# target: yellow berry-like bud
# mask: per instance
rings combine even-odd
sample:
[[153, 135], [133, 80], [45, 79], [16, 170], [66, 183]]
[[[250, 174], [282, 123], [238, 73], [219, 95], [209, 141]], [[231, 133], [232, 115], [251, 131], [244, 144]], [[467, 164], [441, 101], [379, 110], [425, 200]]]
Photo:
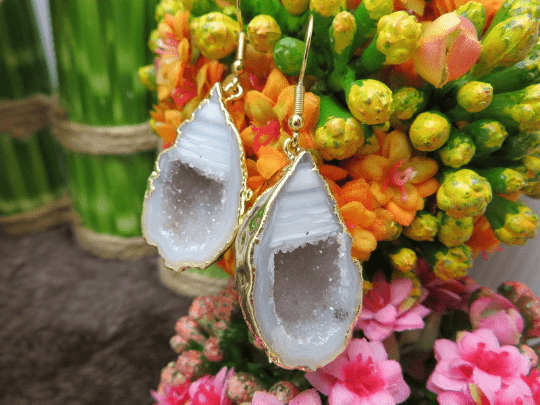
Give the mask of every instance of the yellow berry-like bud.
[[447, 215], [457, 218], [469, 217], [473, 217], [484, 213], [487, 205], [492, 199], [492, 191], [490, 183], [486, 179], [471, 170], [465, 168], [445, 176], [443, 181], [437, 192], [437, 203], [440, 209], [446, 211]]
[[324, 17], [331, 17], [335, 16], [340, 12], [346, 9], [346, 0], [311, 0], [309, 3], [309, 9], [313, 12], [317, 13]]
[[433, 151], [439, 148], [448, 140], [450, 133], [451, 125], [448, 119], [440, 113], [427, 111], [422, 113], [417, 116], [410, 127], [409, 136], [413, 145], [417, 150], [424, 151]]
[[493, 88], [490, 84], [476, 81], [472, 81], [467, 83], [459, 89], [457, 96], [458, 104], [468, 112], [472, 113], [481, 111], [490, 105], [493, 97]]
[[378, 50], [386, 56], [385, 64], [399, 64], [407, 62], [412, 56], [416, 49], [417, 44], [422, 32], [422, 26], [417, 20], [415, 16], [411, 15], [404, 11], [398, 11], [389, 15], [383, 16], [379, 21], [377, 27], [377, 35], [376, 46]]
[[457, 14], [467, 18], [472, 22], [475, 27], [478, 34], [480, 36], [484, 28], [486, 21], [486, 14], [484, 5], [480, 2], [470, 1], [462, 5], [455, 10]]
[[336, 15], [332, 22], [332, 26], [330, 31], [331, 35], [331, 43], [336, 54], [340, 55], [344, 50], [352, 44], [357, 28], [356, 20], [350, 12], [346, 11], [342, 11]]
[[192, 20], [190, 24], [190, 29], [194, 40], [202, 55], [211, 60], [220, 59], [230, 54], [236, 49], [237, 45], [239, 30], [239, 24], [235, 20], [219, 12], [212, 12]]
[[472, 259], [473, 253], [471, 248], [466, 245], [459, 245], [461, 246], [452, 247], [439, 252], [435, 256], [436, 260], [433, 266], [433, 271], [436, 276], [444, 281], [448, 281], [452, 279], [465, 276], [468, 268], [472, 267]]
[[260, 52], [272, 52], [276, 44], [281, 38], [281, 30], [275, 19], [269, 15], [258, 15], [250, 21], [247, 27], [247, 33], [248, 39], [255, 49]]
[[426, 211], [419, 211], [416, 215], [411, 224], [403, 229], [403, 235], [413, 240], [418, 241], [433, 241], [438, 230], [439, 226], [438, 220], [435, 216], [430, 213]]
[[152, 64], [139, 68], [138, 73], [139, 79], [143, 85], [150, 91], [154, 91], [157, 89], [155, 65]]
[[370, 19], [376, 21], [380, 20], [384, 16], [390, 14], [394, 11], [394, 0], [363, 0], [362, 3], [364, 5]]
[[323, 126], [316, 129], [314, 141], [315, 146], [325, 160], [330, 160], [337, 159], [341, 160], [350, 157], [356, 153], [359, 147], [363, 145], [364, 141], [364, 135], [361, 124], [353, 117], [347, 119], [336, 117], [330, 117]]
[[461, 245], [471, 238], [474, 227], [474, 217], [452, 218], [442, 211], [437, 212], [437, 218], [439, 221], [439, 229], [437, 235], [438, 240], [446, 246], [449, 247], [453, 247]]
[[155, 20], [159, 22], [164, 18], [166, 14], [174, 15], [176, 12], [186, 10], [181, 0], [163, 0], [156, 6], [155, 15]]
[[417, 260], [417, 256], [414, 250], [405, 247], [401, 247], [395, 251], [389, 253], [390, 265], [391, 263], [392, 267], [400, 272], [405, 273], [413, 271], [416, 266]]
[[512, 245], [524, 245], [527, 241], [527, 240], [535, 237], [539, 223], [538, 215], [531, 209], [525, 205], [518, 203], [517, 212], [507, 212], [504, 219], [504, 226], [493, 230], [498, 239], [507, 244]]
[[379, 81], [371, 79], [357, 80], [351, 87], [347, 99], [347, 104], [349, 109], [356, 119], [369, 125], [381, 124], [388, 121], [393, 110], [392, 91], [386, 85]]
[[282, 4], [289, 14], [294, 15], [299, 15], [303, 13], [308, 9], [309, 5], [309, 0], [282, 0], [281, 2]]

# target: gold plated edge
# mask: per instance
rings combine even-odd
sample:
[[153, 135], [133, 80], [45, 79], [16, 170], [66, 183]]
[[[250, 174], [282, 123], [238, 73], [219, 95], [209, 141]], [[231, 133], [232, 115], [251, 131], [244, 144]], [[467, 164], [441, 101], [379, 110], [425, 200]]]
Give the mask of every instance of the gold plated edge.
[[[173, 144], [168, 148], [161, 151], [158, 155], [155, 162], [155, 168], [149, 177], [143, 203], [143, 211], [141, 217], [141, 223], [142, 233], [148, 244], [156, 247], [160, 256], [164, 259], [167, 267], [177, 272], [181, 272], [190, 268], [194, 268], [205, 269], [215, 262], [231, 245], [238, 231], [241, 217], [245, 208], [247, 184], [247, 170], [245, 160], [245, 154], [239, 132], [234, 124], [230, 115], [223, 102], [223, 96], [220, 83], [215, 83], [211, 89], [208, 96], [203, 99], [192, 113], [191, 117], [183, 121], [177, 129], [178, 134]], [[232, 236], [227, 243], [212, 260], [198, 263], [185, 263], [181, 265], [172, 265], [165, 258], [161, 249], [157, 242], [146, 235], [146, 221], [147, 212], [146, 199], [150, 197], [155, 191], [154, 181], [161, 175], [160, 162], [163, 154], [177, 147], [182, 134], [181, 129], [184, 125], [191, 122], [195, 119], [199, 110], [209, 103], [215, 91], [217, 91], [220, 108], [224, 113], [226, 124], [232, 128], [237, 140], [240, 156], [239, 154], [241, 173], [241, 187], [239, 199], [239, 205], [237, 217], [237, 225]]]
[[[264, 208], [264, 213], [258, 225], [242, 248], [241, 253], [236, 255], [236, 262], [235, 281], [238, 288], [242, 290], [239, 295], [243, 314], [249, 329], [261, 342], [264, 350], [270, 361], [283, 369], [296, 369], [309, 372], [315, 370], [306, 366], [291, 367], [284, 364], [280, 356], [271, 350], [269, 342], [262, 335], [260, 326], [256, 320], [253, 295], [253, 290], [257, 269], [254, 264], [254, 248], [260, 241], [259, 237], [263, 230], [274, 202], [284, 185], [294, 172], [300, 160], [305, 153], [310, 154], [309, 151], [301, 151], [294, 159], [292, 163], [284, 168], [282, 178], [275, 184], [273, 188], [267, 191], [268, 197], [263, 194], [257, 199], [265, 198], [264, 204], [259, 205], [255, 204], [247, 214], [238, 235], [241, 237], [245, 228], [249, 228], [249, 223], [258, 211]], [[358, 260], [351, 258], [353, 263], [358, 269], [360, 289], [357, 295], [360, 303], [355, 309], [354, 316], [345, 338], [343, 348], [336, 356], [345, 350], [351, 338], [362, 307], [363, 285], [362, 266]], [[318, 173], [333, 206], [333, 210], [341, 226], [343, 232], [348, 236], [352, 247], [352, 238], [341, 216], [338, 205], [327, 183], [320, 173], [312, 156], [313, 170]]]

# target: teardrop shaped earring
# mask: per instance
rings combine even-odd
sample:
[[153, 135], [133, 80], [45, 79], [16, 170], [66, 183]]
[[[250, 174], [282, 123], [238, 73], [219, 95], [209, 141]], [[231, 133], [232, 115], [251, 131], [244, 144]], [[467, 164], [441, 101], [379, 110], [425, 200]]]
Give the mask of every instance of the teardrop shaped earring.
[[236, 59], [232, 66], [233, 79], [225, 86], [216, 83], [191, 117], [180, 125], [175, 143], [159, 155], [154, 171], [150, 177], [143, 205], [142, 223], [143, 233], [148, 243], [157, 247], [167, 267], [179, 271], [192, 267], [203, 269], [213, 263], [233, 242], [247, 201], [251, 198], [251, 192], [247, 187], [247, 175], [244, 152], [240, 136], [225, 106], [227, 102], [238, 98], [244, 93], [238, 79], [244, 68], [244, 51], [246, 42], [239, 5], [237, 0], [237, 14], [240, 27]]
[[294, 134], [284, 145], [285, 151], [291, 162], [283, 171], [282, 176], [273, 187], [265, 191], [246, 215], [235, 241], [236, 257], [235, 279], [244, 316], [252, 333], [263, 347], [270, 360], [283, 368], [313, 371], [333, 360], [346, 348], [361, 308], [363, 285], [360, 263], [350, 256], [352, 240], [339, 213], [338, 207], [327, 184], [319, 173], [310, 153], [299, 149], [298, 142], [299, 132], [303, 126], [304, 85], [303, 81], [313, 26], [313, 16], [308, 21], [304, 59], [295, 93], [295, 111], [288, 123]]

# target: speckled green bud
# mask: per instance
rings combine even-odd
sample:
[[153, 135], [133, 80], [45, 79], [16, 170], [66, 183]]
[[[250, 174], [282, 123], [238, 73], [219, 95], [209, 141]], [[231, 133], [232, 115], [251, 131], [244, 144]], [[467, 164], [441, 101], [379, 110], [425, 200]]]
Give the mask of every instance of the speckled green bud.
[[236, 49], [237, 45], [239, 30], [239, 25], [236, 21], [220, 12], [212, 12], [192, 20], [190, 24], [190, 29], [192, 37], [203, 56], [211, 60], [220, 59], [232, 53]]
[[481, 111], [489, 106], [493, 97], [493, 88], [490, 84], [477, 81], [473, 81], [467, 83], [459, 89], [457, 96], [458, 104], [468, 112], [472, 113]]
[[427, 98], [424, 92], [413, 87], [403, 87], [396, 90], [393, 94], [393, 98], [394, 112], [391, 116], [398, 120], [409, 120], [421, 112], [427, 104]]
[[504, 159], [518, 160], [530, 155], [535, 154], [540, 152], [540, 131], [535, 131], [533, 132], [519, 132], [510, 136], [505, 140], [504, 147], [498, 152], [498, 156]]
[[363, 0], [362, 2], [367, 12], [370, 19], [376, 21], [380, 20], [382, 17], [391, 13], [394, 11], [394, 2], [387, 0]]
[[540, 84], [536, 84], [527, 87], [518, 93], [518, 97], [520, 94], [519, 102], [514, 105], [510, 105], [504, 112], [507, 113], [512, 120], [519, 125], [519, 129], [523, 131], [536, 131], [540, 126]]
[[410, 225], [404, 228], [402, 234], [410, 239], [417, 241], [433, 241], [438, 231], [439, 226], [438, 221], [436, 217], [430, 213], [426, 211], [418, 211], [415, 217]]
[[489, 119], [482, 119], [469, 124], [462, 128], [463, 132], [470, 135], [472, 138], [476, 147], [476, 156], [486, 155], [500, 149], [508, 135], [508, 133], [505, 128], [500, 122]]
[[281, 0], [282, 4], [289, 14], [294, 15], [299, 15], [303, 13], [308, 9], [310, 1], [308, 0]]
[[371, 125], [381, 124], [388, 121], [393, 110], [392, 91], [383, 83], [379, 81], [371, 79], [355, 81], [348, 92], [347, 100], [347, 104], [350, 111], [358, 121]]
[[437, 211], [437, 218], [439, 221], [439, 229], [437, 235], [437, 239], [447, 247], [453, 247], [461, 245], [470, 239], [472, 235], [474, 227], [474, 218], [470, 217], [454, 218], [448, 215], [443, 211]]
[[537, 182], [528, 184], [528, 185], [521, 190], [523, 193], [529, 197], [536, 199], [540, 199], [540, 181]]
[[138, 76], [140, 81], [148, 90], [153, 91], [157, 89], [156, 77], [155, 66], [154, 64], [139, 68], [138, 72]]
[[445, 249], [441, 249], [441, 251], [435, 254], [435, 260], [432, 265], [434, 274], [439, 278], [445, 281], [448, 281], [455, 278], [462, 277], [467, 275], [467, 269], [472, 268], [473, 253], [471, 248], [466, 245], [461, 245], [453, 247]]
[[492, 71], [495, 67], [502, 66], [510, 66], [524, 59], [526, 56], [535, 45], [538, 37], [538, 20], [530, 15], [519, 15], [508, 19], [496, 25], [482, 40], [482, 51], [476, 64], [472, 70], [472, 74], [477, 77], [482, 76]]
[[476, 29], [479, 37], [483, 31], [486, 21], [486, 14], [484, 5], [482, 3], [474, 1], [470, 1], [462, 5], [455, 10], [457, 14], [467, 18], [472, 22]]
[[322, 17], [331, 17], [335, 16], [340, 12], [346, 10], [346, 0], [310, 0], [309, 5], [309, 9], [313, 12], [319, 13]]
[[340, 55], [351, 46], [357, 29], [356, 21], [353, 15], [347, 11], [342, 11], [336, 15], [332, 22], [330, 33], [331, 37], [330, 42], [336, 55]]
[[523, 188], [526, 184], [523, 175], [517, 171], [507, 167], [493, 167], [495, 168], [481, 169], [477, 169], [477, 173], [486, 179], [491, 185], [493, 193], [498, 193], [507, 194], [516, 192]]
[[536, 183], [534, 182], [540, 181], [540, 157], [533, 155], [523, 157], [521, 164], [511, 167], [515, 170], [522, 174], [527, 184]]
[[456, 169], [469, 163], [475, 155], [476, 148], [473, 141], [472, 137], [453, 127], [452, 127], [449, 139], [438, 151], [442, 162], [445, 165]]
[[537, 214], [527, 206], [519, 202], [507, 200], [497, 195], [495, 195], [485, 214], [497, 238], [503, 242], [510, 245], [524, 245], [528, 239], [534, 238], [540, 222]]
[[417, 150], [424, 151], [433, 151], [441, 147], [449, 138], [451, 127], [449, 120], [441, 113], [433, 111], [427, 111], [418, 115], [413, 122], [409, 131], [409, 136], [413, 145]]
[[388, 255], [390, 263], [393, 268], [401, 273], [406, 273], [414, 270], [416, 266], [417, 260], [417, 256], [414, 250], [404, 247], [398, 247], [390, 251]]
[[492, 193], [491, 186], [487, 180], [471, 170], [467, 169], [462, 169], [455, 172], [447, 174], [441, 184], [437, 192], [437, 204], [440, 209], [446, 211], [447, 215], [457, 218], [462, 218], [467, 216], [472, 217], [482, 214], [485, 210], [487, 205], [492, 199]]
[[377, 27], [377, 35], [376, 46], [378, 50], [386, 56], [385, 64], [399, 64], [407, 62], [412, 56], [415, 51], [422, 32], [422, 27], [414, 15], [410, 15], [404, 11], [398, 11], [391, 14], [383, 16], [379, 21]]
[[281, 38], [281, 30], [275, 19], [269, 15], [258, 15], [250, 21], [247, 27], [247, 36], [249, 41], [258, 52], [271, 52], [277, 43]]
[[340, 117], [329, 117], [324, 124], [316, 129], [314, 140], [315, 146], [325, 160], [331, 160], [336, 159], [341, 160], [353, 156], [364, 143], [364, 135], [361, 124], [353, 117], [345, 119]]
[[298, 76], [301, 68], [305, 47], [305, 43], [299, 39], [288, 37], [283, 37], [278, 42], [274, 48], [274, 60], [277, 66], [285, 75], [292, 76]]
[[159, 22], [164, 18], [166, 14], [174, 15], [177, 12], [186, 10], [182, 1], [178, 0], [163, 0], [156, 6], [155, 15], [155, 20]]

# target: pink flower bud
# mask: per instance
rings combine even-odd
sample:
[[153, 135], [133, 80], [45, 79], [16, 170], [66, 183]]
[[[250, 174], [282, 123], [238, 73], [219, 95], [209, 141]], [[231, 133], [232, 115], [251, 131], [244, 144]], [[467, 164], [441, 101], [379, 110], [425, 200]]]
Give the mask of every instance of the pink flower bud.
[[462, 76], [470, 70], [479, 58], [482, 48], [477, 36], [477, 32], [471, 21], [453, 12], [442, 15], [425, 28], [413, 57], [414, 65], [419, 75], [428, 82], [439, 88], [445, 84]]
[[202, 353], [195, 350], [188, 350], [180, 355], [177, 360], [176, 365], [176, 370], [184, 376], [189, 379], [200, 377], [203, 373], [204, 363], [203, 365]]
[[524, 327], [524, 321], [518, 310], [509, 300], [487, 288], [482, 288], [480, 295], [470, 306], [469, 317], [474, 330], [479, 329], [489, 329], [495, 334], [501, 345], [514, 345], [518, 343]]
[[179, 318], [175, 325], [175, 329], [178, 335], [189, 341], [191, 339], [197, 342], [202, 343], [205, 339], [201, 332], [198, 328], [198, 324], [197, 321], [188, 316], [184, 316]]
[[223, 354], [219, 346], [220, 342], [219, 338], [213, 337], [209, 337], [204, 344], [203, 350], [203, 354], [209, 361], [214, 362], [220, 362], [223, 358]]

